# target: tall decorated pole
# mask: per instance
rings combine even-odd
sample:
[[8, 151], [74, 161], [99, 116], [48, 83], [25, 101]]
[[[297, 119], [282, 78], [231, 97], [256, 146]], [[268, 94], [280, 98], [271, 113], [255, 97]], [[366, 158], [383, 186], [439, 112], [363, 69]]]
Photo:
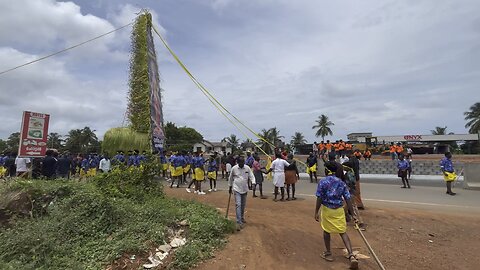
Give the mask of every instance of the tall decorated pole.
[[162, 110], [161, 89], [159, 83], [159, 75], [154, 44], [152, 33], [151, 14], [148, 13], [146, 14], [147, 18], [147, 49], [148, 67], [148, 71], [150, 94], [150, 129], [152, 140], [152, 148], [160, 153], [162, 153], [164, 147], [165, 137], [165, 133], [163, 127], [163, 115]]
[[131, 50], [129, 74], [129, 86], [127, 115], [129, 124], [128, 127], [112, 128], [105, 133], [104, 140], [102, 145], [103, 151], [112, 154], [118, 150], [152, 150], [161, 152], [164, 146], [165, 136], [163, 125], [163, 119], [160, 82], [155, 50], [152, 34], [151, 14], [145, 11], [137, 17], [133, 26], [131, 37]]

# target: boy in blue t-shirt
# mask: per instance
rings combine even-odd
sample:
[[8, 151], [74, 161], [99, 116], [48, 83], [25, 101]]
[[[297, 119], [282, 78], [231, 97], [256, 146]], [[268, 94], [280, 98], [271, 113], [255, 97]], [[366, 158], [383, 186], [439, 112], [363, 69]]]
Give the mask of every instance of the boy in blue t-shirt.
[[210, 183], [210, 187], [209, 192], [215, 191], [216, 192], [217, 191], [216, 186], [216, 174], [218, 167], [217, 163], [214, 156], [210, 156], [207, 171], [207, 178], [208, 178]]

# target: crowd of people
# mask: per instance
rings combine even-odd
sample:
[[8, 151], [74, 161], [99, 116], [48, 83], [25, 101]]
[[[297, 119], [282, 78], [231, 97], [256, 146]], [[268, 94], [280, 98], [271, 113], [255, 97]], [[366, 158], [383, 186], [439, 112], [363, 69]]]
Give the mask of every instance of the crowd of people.
[[[160, 154], [159, 159], [162, 176], [170, 183], [170, 188], [184, 184], [187, 192], [202, 195], [207, 193], [201, 188], [205, 180], [209, 186], [208, 192], [216, 192], [218, 177], [228, 180], [229, 193], [235, 197], [237, 231], [243, 230], [245, 223], [245, 210], [248, 191], [253, 191], [253, 198], [265, 199], [263, 187], [265, 175], [272, 173], [274, 202], [295, 200], [295, 186], [300, 177], [297, 162], [304, 162], [294, 159], [293, 154], [280, 150], [275, 153], [270, 166], [263, 165], [258, 154], [247, 151], [245, 156], [239, 155], [214, 153], [206, 157], [200, 152], [164, 152]], [[306, 165], [311, 183], [317, 183], [317, 199], [314, 218], [321, 223], [324, 234], [325, 251], [320, 256], [328, 261], [332, 260], [330, 241], [332, 233], [340, 234], [348, 252], [351, 268], [358, 268], [358, 261], [353, 253], [351, 243], [346, 231], [346, 223], [354, 220], [360, 230], [365, 230], [366, 225], [357, 211], [365, 209], [361, 198], [360, 185], [359, 159], [371, 157], [353, 149], [347, 144], [340, 146], [343, 142], [339, 140], [336, 147], [328, 141], [323, 147], [317, 147], [318, 152], [312, 151], [307, 158]], [[140, 154], [138, 150], [129, 151], [126, 155], [121, 150], [110, 160], [108, 156], [94, 153], [87, 155], [58, 154], [55, 150], [47, 150], [45, 158], [32, 160], [28, 158], [16, 157], [12, 154], [0, 156], [0, 176], [5, 175], [27, 178], [31, 168], [33, 179], [42, 177], [48, 179], [93, 176], [99, 173], [108, 173], [114, 165], [139, 166], [147, 160], [146, 152]], [[405, 152], [401, 145], [392, 144], [392, 159], [397, 160], [398, 174], [402, 181], [404, 188], [410, 188], [411, 153]], [[452, 183], [457, 177], [453, 166], [451, 153], [446, 153], [440, 164], [449, 195], [456, 195], [452, 190]], [[317, 173], [320, 158], [325, 170], [325, 177], [319, 180]]]
[[353, 154], [359, 161], [362, 157], [366, 160], [370, 160], [372, 156], [372, 152], [367, 148], [363, 152], [358, 149], [355, 149], [355, 146], [349, 142], [345, 142], [341, 139], [334, 142], [330, 142], [330, 140], [325, 141], [327, 142], [321, 141], [320, 143], [314, 142], [312, 146], [312, 150], [313, 154], [319, 158], [323, 157], [327, 157], [331, 153], [336, 153], [337, 156], [347, 156]]
[[96, 153], [84, 154], [78, 154], [60, 153], [54, 149], [50, 149], [45, 152], [45, 157], [41, 158], [36, 158], [20, 157], [13, 153], [4, 154], [0, 155], [0, 177], [11, 177], [30, 178], [37, 179], [42, 178], [49, 179], [62, 178], [69, 179], [75, 177], [83, 178], [95, 176], [98, 173], [105, 173], [110, 171], [113, 165], [137, 166], [146, 161], [146, 150], [142, 154], [137, 150], [128, 151], [126, 156], [123, 151], [119, 151], [111, 160], [107, 154], [100, 155]]

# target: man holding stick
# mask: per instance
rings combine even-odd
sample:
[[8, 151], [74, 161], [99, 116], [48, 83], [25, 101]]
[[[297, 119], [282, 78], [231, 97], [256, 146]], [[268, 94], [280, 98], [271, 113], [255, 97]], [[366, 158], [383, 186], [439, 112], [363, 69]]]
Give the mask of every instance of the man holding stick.
[[236, 221], [237, 225], [236, 227], [237, 231], [242, 230], [246, 222], [244, 216], [245, 209], [248, 190], [252, 188], [252, 183], [255, 183], [255, 178], [253, 173], [251, 169], [246, 165], [243, 157], [239, 157], [237, 160], [237, 165], [233, 166], [230, 173], [229, 178], [229, 193], [235, 195], [236, 213]]
[[[357, 223], [357, 220], [350, 200], [351, 198], [348, 188], [344, 182], [335, 176], [335, 172], [337, 171], [337, 163], [330, 161], [325, 163], [325, 172], [327, 176], [318, 183], [316, 194], [317, 197], [315, 213], [315, 220], [320, 222], [324, 232], [323, 235], [326, 251], [321, 254], [321, 257], [328, 261], [333, 261], [333, 257], [331, 251], [331, 233], [339, 233], [348, 251], [348, 257], [350, 261], [350, 269], [358, 269], [358, 261], [353, 253], [351, 242], [346, 232], [347, 229], [345, 213], [343, 209], [343, 199], [347, 204], [349, 211], [354, 214], [354, 218]], [[319, 215], [319, 210], [321, 210], [321, 219]]]

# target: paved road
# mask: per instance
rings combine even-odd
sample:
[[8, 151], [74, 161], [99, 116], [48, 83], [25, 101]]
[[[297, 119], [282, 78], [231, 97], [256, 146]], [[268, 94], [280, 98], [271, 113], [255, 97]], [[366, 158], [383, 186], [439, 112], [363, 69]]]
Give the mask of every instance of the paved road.
[[[390, 177], [382, 179], [363, 179], [361, 187], [362, 197], [367, 208], [376, 206], [386, 208], [390, 208], [415, 209], [431, 211], [444, 211], [453, 214], [457, 213], [463, 215], [476, 215], [480, 214], [480, 191], [474, 190], [467, 190], [457, 186], [454, 190], [458, 194], [455, 196], [450, 196], [445, 194], [446, 189], [442, 180], [427, 180], [421, 185], [414, 180], [411, 184], [412, 189], [404, 189], [400, 188], [400, 180]], [[302, 178], [297, 184], [296, 193], [298, 198], [315, 199], [316, 184], [312, 183]], [[223, 191], [227, 190], [227, 182], [223, 179], [219, 179], [217, 182], [218, 189]], [[273, 188], [271, 182], [266, 181], [264, 188], [265, 194], [271, 196]], [[208, 182], [204, 182], [203, 186], [204, 190], [208, 190]]]

